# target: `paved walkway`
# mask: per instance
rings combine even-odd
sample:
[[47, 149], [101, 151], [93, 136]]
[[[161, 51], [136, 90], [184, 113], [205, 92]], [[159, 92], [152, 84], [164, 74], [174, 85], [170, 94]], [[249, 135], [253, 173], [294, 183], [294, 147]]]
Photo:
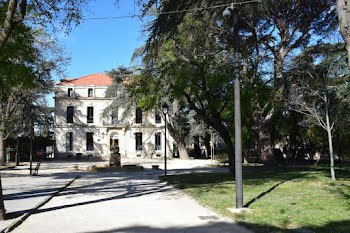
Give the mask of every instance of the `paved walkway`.
[[[51, 186], [59, 186], [70, 179], [78, 173], [81, 177], [76, 180], [66, 189], [35, 212], [12, 232], [49, 232], [53, 233], [76, 232], [92, 233], [103, 232], [203, 232], [249, 232], [237, 225], [230, 219], [220, 216], [208, 209], [201, 206], [192, 199], [186, 195], [163, 182], [158, 181], [157, 177], [162, 174], [162, 170], [156, 171], [148, 170], [133, 172], [120, 171], [100, 172], [68, 172], [71, 163], [51, 164], [46, 164], [47, 178], [45, 171], [45, 165], [40, 178], [47, 179], [52, 178], [47, 187], [32, 192], [45, 195], [51, 192], [44, 189], [51, 190]], [[196, 161], [178, 161], [174, 160], [169, 163], [169, 173], [198, 172], [218, 171], [217, 168], [211, 168], [199, 163], [190, 164]], [[26, 199], [25, 192], [18, 191], [16, 197]], [[86, 167], [90, 164], [81, 163], [79, 168]], [[153, 161], [142, 165], [147, 166], [153, 164]], [[39, 195], [29, 194], [29, 196], [41, 196]], [[4, 205], [9, 205], [7, 200]], [[34, 203], [40, 199], [33, 200]]]

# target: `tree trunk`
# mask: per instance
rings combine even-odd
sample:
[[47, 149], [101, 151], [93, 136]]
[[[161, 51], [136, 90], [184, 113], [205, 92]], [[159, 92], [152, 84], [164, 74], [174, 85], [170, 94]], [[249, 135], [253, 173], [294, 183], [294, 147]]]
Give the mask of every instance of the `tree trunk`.
[[0, 174], [0, 220], [5, 220], [6, 218], [6, 212], [4, 204], [3, 194], [2, 187], [1, 176], [1, 172]]
[[274, 165], [275, 161], [273, 152], [271, 134], [271, 126], [273, 113], [273, 109], [265, 116], [263, 115], [263, 111], [259, 110], [261, 111], [256, 111], [253, 115], [253, 119], [257, 127], [258, 131], [258, 139], [260, 150], [262, 160], [265, 165]]
[[229, 169], [230, 173], [234, 174], [235, 172], [235, 156], [233, 144], [230, 136], [228, 135], [227, 135], [223, 137], [223, 139], [225, 143], [225, 149], [228, 155], [229, 165]]
[[200, 141], [200, 137], [198, 136], [194, 136], [194, 154], [195, 158], [201, 158], [201, 154]]
[[0, 166], [6, 165], [5, 164], [4, 155], [5, 157], [4, 148], [5, 150], [4, 146], [4, 143], [3, 132], [0, 131]]
[[0, 31], [0, 55], [2, 50], [5, 46], [10, 36], [16, 25], [17, 24], [23, 21], [25, 14], [26, 14], [27, 0], [22, 0], [20, 4], [20, 13], [17, 17], [16, 15], [16, 11], [18, 3], [18, 0], [10, 0], [8, 4], [8, 6], [4, 23]]
[[[350, 68], [350, 35], [346, 40], [346, 48], [348, 56], [348, 64]], [[350, 18], [350, 13], [349, 16]]]
[[181, 140], [182, 141], [177, 141], [174, 139], [177, 143], [178, 148], [180, 157], [180, 159], [188, 160], [190, 158], [186, 147], [183, 141]]
[[328, 105], [326, 102], [326, 122], [328, 138], [329, 145], [330, 159], [330, 168], [331, 176], [332, 180], [336, 180], [335, 176], [334, 163], [333, 145], [332, 140], [332, 135], [331, 130], [332, 130], [330, 125], [328, 109]]
[[261, 156], [264, 163], [264, 164], [269, 165], [273, 165], [274, 163], [273, 152], [271, 136], [268, 128], [266, 123], [264, 121], [259, 125], [258, 126], [258, 136], [260, 148]]
[[315, 160], [314, 166], [318, 166], [318, 164], [321, 158], [321, 153], [318, 151], [316, 151], [314, 157], [316, 157], [316, 162]]
[[337, 0], [338, 13], [339, 25], [339, 30], [344, 40], [346, 45], [346, 49], [348, 54], [348, 63], [350, 67], [350, 2], [347, 0]]
[[180, 159], [189, 159], [189, 157], [187, 149], [185, 145], [184, 139], [183, 141], [182, 138], [179, 137], [177, 132], [172, 125], [172, 124], [168, 123], [167, 126], [169, 133], [175, 141], [177, 145], [178, 146]]
[[179, 152], [180, 159], [190, 159], [186, 145], [181, 134], [174, 126], [174, 119], [177, 113], [178, 115], [180, 111], [180, 109], [178, 101], [174, 100], [172, 104], [173, 106], [173, 113], [168, 115], [169, 119], [168, 129], [169, 133], [175, 141], [177, 144]]
[[[2, 190], [1, 173], [0, 174], [0, 220], [5, 220], [6, 218], [6, 211], [4, 205], [3, 194]], [[0, 165], [4, 165], [4, 144], [3, 133], [4, 132], [0, 131]], [[2, 128], [0, 124], [0, 129]]]
[[207, 160], [210, 156], [211, 147], [210, 146], [210, 134], [206, 133], [204, 138], [205, 152], [205, 157]]

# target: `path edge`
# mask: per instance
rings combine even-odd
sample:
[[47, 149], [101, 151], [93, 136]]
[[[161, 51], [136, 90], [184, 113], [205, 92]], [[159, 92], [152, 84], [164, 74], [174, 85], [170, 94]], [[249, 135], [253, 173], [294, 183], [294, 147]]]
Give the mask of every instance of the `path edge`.
[[66, 184], [58, 189], [58, 190], [31, 209], [26, 213], [21, 216], [15, 221], [9, 225], [9, 226], [2, 230], [1, 231], [0, 233], [6, 233], [10, 232], [20, 225], [31, 215], [41, 207], [47, 203], [65, 189], [73, 183], [76, 179], [80, 178], [79, 174], [78, 176], [77, 174], [75, 177]]

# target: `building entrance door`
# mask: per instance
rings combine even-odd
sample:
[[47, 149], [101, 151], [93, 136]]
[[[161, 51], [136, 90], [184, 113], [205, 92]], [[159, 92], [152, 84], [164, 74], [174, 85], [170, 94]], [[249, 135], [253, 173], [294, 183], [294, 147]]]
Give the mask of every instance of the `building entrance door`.
[[119, 147], [119, 139], [115, 138], [111, 138], [110, 141], [110, 150], [111, 150], [116, 147]]

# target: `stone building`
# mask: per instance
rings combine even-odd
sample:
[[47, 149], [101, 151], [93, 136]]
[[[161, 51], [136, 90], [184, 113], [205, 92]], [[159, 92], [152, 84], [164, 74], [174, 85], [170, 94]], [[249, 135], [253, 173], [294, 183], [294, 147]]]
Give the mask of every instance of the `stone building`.
[[[55, 151], [55, 157], [61, 158], [79, 156], [85, 156], [100, 157], [103, 159], [109, 159], [111, 148], [118, 146], [122, 157], [137, 158], [159, 158], [164, 156], [164, 121], [158, 110], [144, 114], [140, 108], [135, 107], [129, 118], [121, 122], [120, 118], [123, 113], [123, 108], [118, 108], [118, 112], [111, 112], [105, 116], [102, 114], [104, 110], [114, 99], [104, 97], [106, 90], [112, 83], [111, 77], [105, 74], [93, 74], [75, 79], [66, 79], [55, 85], [55, 140], [56, 144]], [[167, 155], [172, 156], [173, 140], [167, 132]]]

